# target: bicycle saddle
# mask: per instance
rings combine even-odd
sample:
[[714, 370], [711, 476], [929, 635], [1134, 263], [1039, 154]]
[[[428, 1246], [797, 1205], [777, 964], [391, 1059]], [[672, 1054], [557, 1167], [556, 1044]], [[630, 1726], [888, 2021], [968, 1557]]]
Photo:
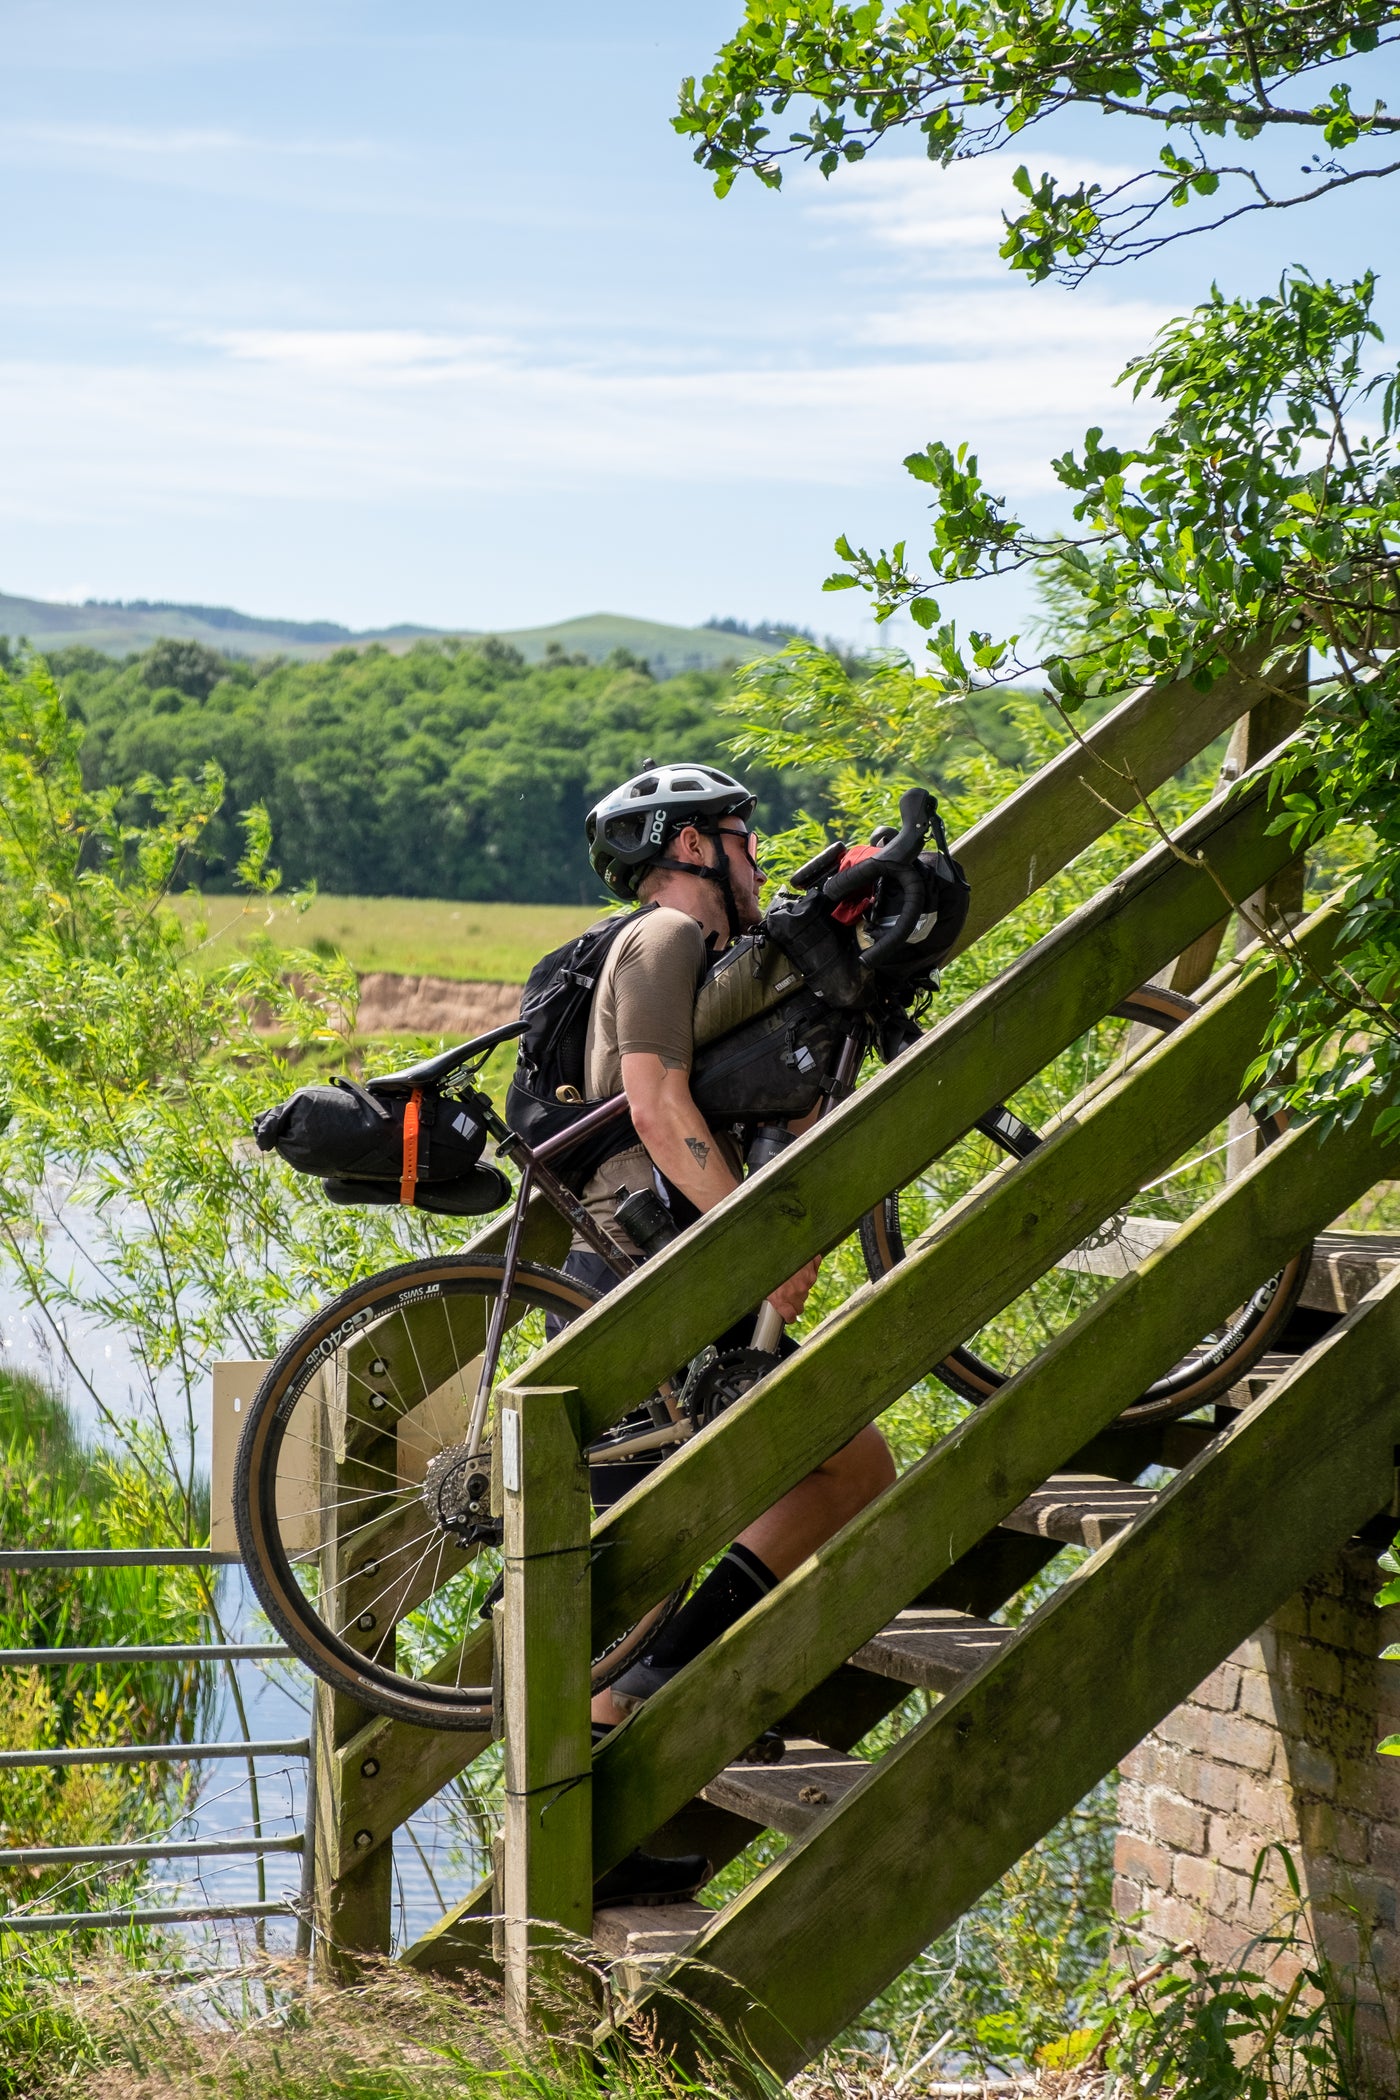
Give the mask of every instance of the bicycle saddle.
[[393, 1094], [410, 1093], [416, 1089], [439, 1086], [465, 1063], [496, 1045], [519, 1034], [525, 1024], [517, 1020], [399, 1071], [378, 1075], [363, 1083], [370, 1094]]

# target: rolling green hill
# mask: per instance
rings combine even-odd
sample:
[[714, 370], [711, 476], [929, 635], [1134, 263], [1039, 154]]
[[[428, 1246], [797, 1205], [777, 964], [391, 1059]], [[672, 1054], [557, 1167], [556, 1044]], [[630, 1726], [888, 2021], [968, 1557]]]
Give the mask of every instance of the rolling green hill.
[[338, 649], [379, 644], [397, 653], [419, 639], [457, 635], [479, 639], [492, 632], [531, 662], [541, 661], [554, 648], [601, 663], [620, 647], [645, 660], [659, 679], [690, 670], [707, 670], [770, 653], [780, 644], [772, 638], [731, 633], [709, 627], [687, 628], [600, 612], [526, 630], [431, 629], [406, 623], [385, 629], [354, 631], [331, 621], [303, 622], [250, 616], [228, 608], [141, 601], [62, 604], [0, 594], [0, 634], [24, 638], [40, 652], [84, 646], [118, 658], [142, 652], [163, 636], [195, 640], [231, 656], [256, 659], [274, 655], [297, 659], [324, 658]]

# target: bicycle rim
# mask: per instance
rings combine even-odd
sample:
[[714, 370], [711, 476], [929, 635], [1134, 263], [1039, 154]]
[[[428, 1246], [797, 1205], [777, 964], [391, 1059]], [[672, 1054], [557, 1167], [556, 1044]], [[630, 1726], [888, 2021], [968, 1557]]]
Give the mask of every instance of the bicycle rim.
[[[464, 1436], [488, 1318], [503, 1276], [499, 1259], [446, 1256], [400, 1265], [349, 1289], [309, 1319], [279, 1354], [252, 1401], [238, 1452], [234, 1495], [240, 1545], [256, 1593], [273, 1626], [317, 1675], [369, 1710], [435, 1728], [486, 1730], [492, 1724], [490, 1627], [478, 1615], [501, 1567], [495, 1548], [461, 1548], [442, 1527], [425, 1499], [424, 1481], [435, 1458], [450, 1466]], [[596, 1301], [597, 1292], [553, 1269], [522, 1263], [513, 1292], [499, 1375], [506, 1379], [543, 1344], [547, 1315], [569, 1322]], [[605, 1678], [625, 1667], [647, 1627], [645, 1622], [607, 1652], [599, 1667]]]
[[[1282, 1117], [1254, 1123], [1253, 1132], [1231, 1139], [1226, 1122], [1212, 1129], [1102, 1226], [935, 1368], [935, 1374], [961, 1398], [977, 1404], [995, 1392], [1224, 1186], [1229, 1161], [1281, 1134]], [[868, 1270], [876, 1280], [903, 1257], [906, 1246], [978, 1182], [1026, 1157], [1058, 1115], [1085, 1107], [1121, 1075], [1130, 1061], [1199, 1010], [1193, 1001], [1162, 986], [1147, 985], [1118, 1007], [913, 1183], [894, 1193], [861, 1224], [862, 1245]], [[1236, 1384], [1280, 1336], [1305, 1282], [1311, 1249], [1304, 1249], [1286, 1268], [1243, 1299], [1231, 1315], [1123, 1410], [1125, 1421], [1166, 1420], [1206, 1404]]]

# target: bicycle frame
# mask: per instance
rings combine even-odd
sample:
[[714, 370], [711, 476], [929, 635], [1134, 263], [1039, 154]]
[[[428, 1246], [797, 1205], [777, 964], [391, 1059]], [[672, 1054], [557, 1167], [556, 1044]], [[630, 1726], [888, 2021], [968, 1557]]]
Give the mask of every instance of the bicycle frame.
[[[486, 1096], [473, 1087], [473, 1108], [480, 1114], [500, 1153], [520, 1170], [504, 1251], [501, 1284], [491, 1311], [466, 1439], [468, 1460], [480, 1454], [520, 1257], [520, 1245], [529, 1201], [536, 1193], [557, 1210], [621, 1280], [639, 1265], [600, 1225], [552, 1169], [551, 1163], [628, 1112], [625, 1092], [602, 1102], [567, 1130], [533, 1148], [507, 1125]], [[830, 1084], [820, 1100], [813, 1122], [820, 1121], [852, 1091], [869, 1040], [866, 1015], [853, 1012]], [[671, 1420], [608, 1448], [609, 1463], [678, 1445], [693, 1435], [693, 1425], [682, 1415], [668, 1383], [661, 1390]], [[484, 1053], [505, 1037], [506, 1031], [497, 1030], [470, 1049], [469, 1056]], [[772, 1346], [778, 1336], [764, 1336], [759, 1346]]]

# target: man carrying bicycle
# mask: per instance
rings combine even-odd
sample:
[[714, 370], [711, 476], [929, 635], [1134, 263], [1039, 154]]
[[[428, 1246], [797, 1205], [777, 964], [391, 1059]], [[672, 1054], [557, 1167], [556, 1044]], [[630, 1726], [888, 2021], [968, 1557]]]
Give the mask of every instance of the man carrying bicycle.
[[[636, 1142], [606, 1160], [581, 1191], [584, 1205], [629, 1252], [638, 1253], [615, 1218], [619, 1196], [660, 1183], [681, 1226], [711, 1209], [740, 1184], [741, 1162], [731, 1139], [712, 1130], [691, 1097], [695, 995], [707, 967], [742, 931], [759, 923], [761, 879], [752, 820], [756, 799], [739, 781], [711, 766], [653, 765], [600, 800], [586, 822], [592, 866], [614, 893], [646, 907], [610, 947], [593, 996], [586, 1048], [586, 1098], [599, 1101], [625, 1091]], [[595, 1724], [609, 1728], [649, 1697], [894, 1480], [894, 1466], [884, 1439], [873, 1425], [864, 1429], [748, 1527], [643, 1655], [594, 1701]], [[634, 1858], [617, 1871], [626, 1885], [609, 1900], [678, 1900], [703, 1879], [704, 1861]], [[784, 1323], [799, 1317], [819, 1269], [814, 1259], [769, 1295], [768, 1303]], [[567, 1271], [604, 1292], [618, 1281], [598, 1254], [578, 1243], [564, 1264]]]

